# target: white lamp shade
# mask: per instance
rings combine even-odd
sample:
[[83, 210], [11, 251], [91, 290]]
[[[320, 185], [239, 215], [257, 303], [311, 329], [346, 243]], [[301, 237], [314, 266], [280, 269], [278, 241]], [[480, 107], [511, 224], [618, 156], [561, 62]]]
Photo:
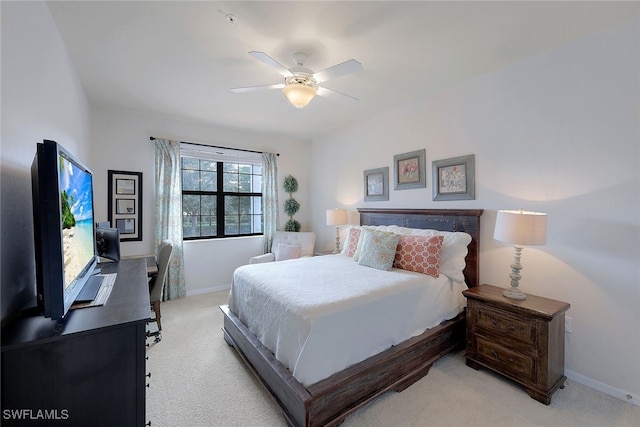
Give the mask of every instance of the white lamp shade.
[[303, 108], [316, 96], [318, 88], [314, 87], [300, 83], [294, 83], [288, 85], [283, 88], [283, 92], [284, 94], [292, 105], [299, 109]]
[[347, 218], [347, 211], [343, 209], [332, 209], [326, 211], [326, 225], [333, 225], [337, 226], [340, 225], [344, 225], [348, 223]]
[[532, 246], [543, 245], [546, 243], [547, 225], [547, 214], [520, 210], [500, 210], [497, 214], [494, 236], [494, 239], [501, 241], [524, 246]]

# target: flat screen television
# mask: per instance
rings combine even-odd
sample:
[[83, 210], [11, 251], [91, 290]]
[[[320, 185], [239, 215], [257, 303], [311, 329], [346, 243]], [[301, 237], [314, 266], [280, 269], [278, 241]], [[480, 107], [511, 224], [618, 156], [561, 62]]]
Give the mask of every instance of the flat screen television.
[[37, 151], [31, 167], [35, 248], [36, 260], [37, 299], [44, 316], [54, 319], [63, 318], [76, 300], [88, 301], [94, 299], [103, 277], [95, 275], [97, 263], [95, 233], [92, 172], [62, 146], [54, 141], [45, 140], [37, 145]]

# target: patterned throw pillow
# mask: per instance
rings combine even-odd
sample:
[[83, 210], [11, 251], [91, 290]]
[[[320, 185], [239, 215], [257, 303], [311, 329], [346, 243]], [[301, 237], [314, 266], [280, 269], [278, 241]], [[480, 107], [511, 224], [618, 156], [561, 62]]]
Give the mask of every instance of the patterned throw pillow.
[[402, 269], [427, 274], [438, 279], [440, 272], [440, 257], [444, 236], [434, 236], [430, 237], [411, 235], [404, 235], [400, 237], [394, 261], [393, 266]]
[[465, 279], [463, 271], [466, 265], [466, 257], [468, 253], [468, 245], [473, 241], [469, 234], [462, 232], [447, 232], [432, 230], [413, 230], [412, 235], [417, 235], [426, 237], [430, 237], [440, 235], [444, 236], [443, 245], [440, 257], [440, 273], [445, 275], [457, 282], [464, 282]]
[[363, 229], [360, 238], [361, 244], [359, 244], [361, 250], [359, 256], [358, 263], [362, 265], [388, 271], [392, 268], [400, 235], [376, 230]]
[[359, 240], [361, 232], [361, 228], [351, 228], [349, 231], [348, 242], [347, 247], [345, 253], [348, 257], [353, 257], [355, 253]]

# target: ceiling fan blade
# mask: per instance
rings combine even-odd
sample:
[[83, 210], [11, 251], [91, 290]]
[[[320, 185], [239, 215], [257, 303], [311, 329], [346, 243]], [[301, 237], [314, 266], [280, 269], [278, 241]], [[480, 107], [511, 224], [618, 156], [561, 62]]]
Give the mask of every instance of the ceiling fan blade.
[[354, 59], [349, 60], [344, 62], [333, 66], [326, 69], [318, 72], [314, 74], [314, 77], [317, 82], [323, 82], [328, 80], [337, 78], [350, 73], [360, 72], [363, 68], [361, 63]]
[[265, 53], [260, 51], [252, 51], [248, 53], [256, 59], [262, 62], [270, 67], [274, 69], [284, 77], [288, 77], [292, 75], [292, 73], [282, 65], [274, 59]]
[[234, 93], [243, 93], [263, 90], [276, 89], [281, 89], [285, 87], [285, 86], [284, 82], [280, 84], [264, 85], [259, 86], [241, 87], [237, 88], [233, 88], [230, 90]]
[[340, 98], [355, 102], [359, 101], [359, 99], [349, 95], [324, 87], [319, 87], [318, 90], [317, 95], [325, 97], [334, 98]]

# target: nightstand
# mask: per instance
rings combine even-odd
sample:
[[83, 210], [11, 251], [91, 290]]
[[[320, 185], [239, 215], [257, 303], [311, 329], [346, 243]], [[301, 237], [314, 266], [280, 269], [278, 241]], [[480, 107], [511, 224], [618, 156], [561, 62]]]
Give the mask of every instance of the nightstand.
[[528, 294], [526, 300], [516, 300], [507, 298], [502, 295], [504, 289], [489, 285], [483, 285], [463, 291], [467, 301], [466, 365], [478, 370], [482, 366], [499, 373], [524, 386], [531, 397], [547, 405], [550, 403], [552, 394], [559, 388], [563, 388], [565, 379], [564, 372], [565, 313], [571, 306], [567, 303]]

